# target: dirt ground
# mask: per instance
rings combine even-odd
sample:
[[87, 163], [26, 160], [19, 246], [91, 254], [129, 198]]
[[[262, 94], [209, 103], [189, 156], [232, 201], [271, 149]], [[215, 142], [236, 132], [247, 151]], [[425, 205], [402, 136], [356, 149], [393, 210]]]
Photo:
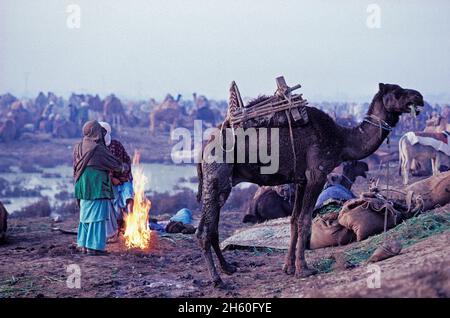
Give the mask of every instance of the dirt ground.
[[[351, 269], [337, 269], [305, 279], [297, 279], [281, 272], [284, 252], [278, 251], [267, 252], [240, 250], [224, 252], [227, 259], [239, 267], [238, 272], [231, 276], [222, 275], [227, 287], [220, 289], [211, 287], [201, 254], [194, 237], [180, 234], [169, 237], [153, 237], [151, 250], [146, 252], [126, 251], [121, 242], [108, 245], [110, 254], [106, 256], [86, 256], [76, 253], [73, 247], [75, 236], [52, 232], [49, 218], [12, 220], [9, 245], [0, 247], [0, 297], [450, 297], [450, 255], [449, 251], [450, 233], [444, 233], [424, 240], [403, 250], [400, 255], [378, 263], [381, 269], [381, 288], [368, 289], [367, 281], [371, 276], [370, 268], [362, 266]], [[307, 252], [307, 259], [313, 264], [351, 246], [321, 249]], [[71, 272], [67, 272], [69, 264], [77, 264], [81, 270], [81, 289], [68, 288], [66, 282]], [[76, 225], [76, 220], [68, 220], [58, 226], [73, 229]], [[238, 220], [239, 213], [227, 213], [226, 217]]]
[[[75, 217], [53, 225], [50, 218], [10, 219], [9, 243], [0, 247], [0, 297], [284, 297], [450, 297], [450, 232], [432, 236], [404, 249], [400, 255], [377, 263], [381, 267], [380, 288], [368, 288], [372, 269], [365, 265], [348, 269], [337, 265], [329, 272], [303, 279], [288, 276], [281, 271], [284, 257], [284, 251], [264, 250], [234, 250], [225, 252], [225, 257], [239, 268], [233, 276], [222, 275], [226, 288], [214, 288], [209, 282], [208, 274], [199, 248], [193, 235], [174, 234], [152, 236], [151, 247], [148, 251], [126, 250], [122, 241], [108, 245], [109, 256], [86, 256], [75, 251], [75, 235], [62, 234], [51, 230], [54, 225], [66, 229], [76, 229], [77, 221]], [[314, 266], [351, 248], [351, 244], [346, 246], [307, 251], [307, 260]], [[242, 212], [222, 212], [221, 237], [226, 238], [237, 228], [241, 227]], [[81, 271], [81, 288], [68, 288], [66, 282], [69, 277], [71, 264], [77, 264]]]
[[[222, 275], [226, 288], [214, 288], [209, 282], [209, 276], [199, 248], [193, 235], [153, 235], [150, 249], [146, 251], [126, 250], [122, 241], [108, 245], [109, 256], [86, 256], [75, 251], [76, 236], [52, 231], [53, 226], [76, 231], [78, 218], [74, 216], [54, 225], [50, 218], [9, 219], [8, 243], [0, 246], [0, 297], [307, 297], [450, 297], [450, 235], [449, 231], [422, 240], [404, 249], [400, 255], [377, 263], [381, 268], [380, 288], [369, 288], [367, 282], [371, 276], [370, 267], [363, 265], [347, 269], [338, 266], [327, 272], [303, 279], [288, 276], [281, 271], [285, 251], [267, 250], [241, 250], [225, 251], [225, 257], [239, 268], [233, 276]], [[9, 161], [30, 159], [37, 164], [51, 152], [49, 166], [56, 160], [60, 162], [71, 162], [71, 147], [76, 140], [56, 140], [36, 143], [31, 140], [8, 145], [2, 144], [1, 162], [8, 166]], [[140, 129], [132, 129], [120, 136], [130, 150], [138, 144], [143, 152], [143, 160], [163, 162], [169, 159], [170, 147], [166, 139], [147, 137], [149, 142], [143, 142]], [[237, 229], [248, 225], [240, 223], [245, 211], [223, 211], [221, 215], [220, 232], [221, 238], [225, 239]], [[351, 248], [354, 243], [346, 246], [307, 251], [307, 260], [314, 266]], [[69, 288], [66, 282], [71, 272], [71, 264], [78, 265], [81, 271], [81, 288]], [[367, 190], [367, 181], [361, 180], [353, 187], [356, 193]], [[397, 174], [397, 168], [393, 166], [391, 185], [400, 186], [400, 179]], [[381, 176], [380, 184], [385, 184], [384, 172], [372, 171], [371, 176]], [[154, 152], [155, 147], [165, 147], [166, 151]], [[160, 156], [166, 153], [167, 159]]]

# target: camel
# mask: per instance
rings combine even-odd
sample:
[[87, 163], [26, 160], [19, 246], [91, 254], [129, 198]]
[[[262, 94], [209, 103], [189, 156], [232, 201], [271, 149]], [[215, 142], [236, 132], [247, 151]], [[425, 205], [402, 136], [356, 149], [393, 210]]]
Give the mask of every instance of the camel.
[[[290, 186], [286, 195], [280, 195], [278, 190], [279, 186], [272, 187], [268, 186], [258, 189], [250, 203], [247, 214], [244, 216], [243, 223], [260, 223], [272, 219], [285, 217], [291, 215], [293, 208], [295, 187]], [[325, 188], [329, 185], [339, 184], [350, 190], [358, 176], [365, 178], [368, 167], [367, 163], [360, 161], [354, 161], [350, 162], [344, 162], [342, 170], [342, 175], [333, 173], [328, 176], [328, 181]]]
[[180, 98], [181, 100], [181, 95], [178, 95], [177, 99], [174, 99], [172, 95], [168, 94], [167, 95], [162, 103], [154, 108], [150, 114], [150, 133], [153, 134], [158, 130], [167, 130], [171, 131], [175, 127], [182, 121], [182, 117], [186, 115], [184, 109], [179, 104]]
[[122, 123], [126, 121], [126, 117], [125, 113], [124, 108], [120, 99], [113, 94], [111, 94], [105, 98], [103, 106], [103, 116], [104, 120], [108, 122], [115, 127], [120, 131]]
[[447, 117], [447, 113], [439, 114], [437, 112], [433, 112], [433, 113], [430, 119], [426, 120], [426, 126], [424, 129], [425, 132], [440, 132], [448, 130]]
[[46, 95], [41, 91], [35, 99], [34, 102], [36, 108], [38, 109], [39, 113], [40, 114], [48, 103], [49, 101]]
[[[372, 100], [365, 120], [356, 127], [348, 128], [337, 125], [325, 112], [313, 107], [305, 107], [309, 120], [306, 125], [293, 125], [292, 130], [286, 125], [279, 128], [279, 170], [273, 174], [261, 174], [262, 163], [229, 163], [203, 160], [198, 166], [199, 190], [197, 198], [202, 204], [202, 214], [196, 234], [211, 278], [215, 286], [221, 286], [223, 282], [214, 264], [211, 247], [215, 251], [222, 271], [227, 274], [233, 274], [237, 268], [225, 260], [219, 245], [219, 234], [218, 227], [220, 211], [234, 186], [241, 182], [249, 182], [261, 185], [277, 185], [295, 182], [297, 190], [294, 210], [291, 219], [291, 238], [283, 269], [286, 274], [294, 274], [297, 278], [312, 276], [318, 271], [309, 267], [305, 258], [305, 250], [310, 236], [313, 208], [330, 172], [344, 161], [361, 160], [376, 151], [398, 121], [402, 113], [409, 113], [416, 106], [424, 106], [423, 96], [417, 90], [405, 89], [397, 85], [379, 83], [379, 90]], [[281, 111], [273, 115], [275, 122], [285, 122], [286, 115]], [[224, 139], [226, 130], [223, 130], [220, 139]], [[227, 147], [222, 147], [224, 158]], [[248, 154], [248, 143], [244, 146]], [[224, 122], [225, 126], [229, 127], [230, 123]], [[207, 144], [215, 142], [212, 138]], [[207, 155], [204, 147], [203, 156]], [[234, 153], [236, 157], [236, 147]]]
[[8, 107], [16, 101], [17, 101], [17, 98], [13, 95], [9, 93], [7, 93], [3, 95], [0, 95], [0, 114], [4, 111], [8, 109]]
[[88, 104], [89, 106], [89, 110], [90, 110], [97, 113], [102, 114], [104, 110], [103, 108], [103, 104], [98, 94], [94, 95], [96, 96], [88, 95], [86, 96], [85, 100]]
[[399, 143], [399, 164], [400, 168], [399, 171], [403, 178], [403, 184], [407, 185], [409, 181], [409, 173], [414, 165], [418, 162], [431, 161], [431, 168], [433, 176], [439, 174], [441, 165], [445, 165], [450, 167], [450, 157], [442, 152], [438, 151], [432, 147], [427, 145], [423, 145], [419, 143], [412, 145], [407, 138], [407, 134], [414, 132], [410, 132], [405, 134], [400, 138]]
[[2, 123], [0, 123], [0, 140], [4, 141], [5, 142], [9, 142], [13, 141], [16, 137], [17, 135], [17, 131], [15, 121], [12, 119], [7, 119]]

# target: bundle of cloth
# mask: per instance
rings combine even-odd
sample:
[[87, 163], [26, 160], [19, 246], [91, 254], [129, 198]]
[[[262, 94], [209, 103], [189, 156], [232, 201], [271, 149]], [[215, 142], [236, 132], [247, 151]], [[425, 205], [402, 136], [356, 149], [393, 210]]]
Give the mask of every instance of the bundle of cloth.
[[381, 233], [398, 225], [405, 220], [434, 208], [450, 204], [450, 171], [416, 182], [409, 186], [403, 191], [394, 191], [388, 200], [376, 187], [368, 192], [364, 193], [358, 198], [351, 199], [343, 205], [340, 211], [319, 215], [313, 220], [311, 236], [309, 247], [313, 249], [343, 245], [356, 241], [361, 241], [371, 236]]
[[429, 146], [433, 147], [437, 151], [442, 152], [448, 156], [450, 156], [450, 148], [449, 139], [450, 133], [446, 131], [441, 132], [409, 132], [404, 135], [408, 140], [411, 145], [414, 145], [418, 143], [425, 146]]
[[151, 230], [155, 230], [159, 232], [174, 233], [191, 234], [195, 234], [196, 228], [192, 225], [193, 219], [192, 215], [192, 211], [186, 208], [182, 208], [174, 215], [170, 218], [168, 222], [159, 222], [155, 219], [150, 219], [149, 225]]

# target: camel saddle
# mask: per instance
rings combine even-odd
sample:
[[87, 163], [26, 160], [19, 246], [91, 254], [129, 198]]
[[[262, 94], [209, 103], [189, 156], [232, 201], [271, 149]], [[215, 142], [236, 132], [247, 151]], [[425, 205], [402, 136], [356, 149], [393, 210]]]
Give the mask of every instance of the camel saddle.
[[227, 119], [232, 127], [240, 127], [244, 128], [253, 127], [281, 127], [305, 125], [310, 121], [306, 110], [307, 100], [303, 99], [301, 94], [292, 94], [293, 91], [301, 87], [300, 84], [290, 87], [286, 84], [284, 77], [280, 76], [276, 80], [278, 88], [273, 96], [261, 96], [257, 98], [245, 105], [242, 100], [238, 87], [234, 81], [231, 83]]
[[450, 134], [450, 133], [446, 131], [440, 132], [425, 132], [419, 131], [421, 132], [415, 132], [415, 134], [417, 137], [421, 137], [432, 138], [442, 142], [446, 144], [448, 144], [448, 137]]

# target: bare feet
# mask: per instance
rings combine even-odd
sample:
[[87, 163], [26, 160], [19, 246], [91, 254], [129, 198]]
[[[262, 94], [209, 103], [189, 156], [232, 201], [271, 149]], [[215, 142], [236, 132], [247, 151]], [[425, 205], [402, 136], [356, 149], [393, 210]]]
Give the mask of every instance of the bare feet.
[[106, 251], [91, 249], [87, 248], [87, 255], [94, 256], [98, 256], [107, 255], [110, 254]]
[[87, 251], [85, 247], [77, 247], [76, 250], [78, 253], [86, 254], [87, 252]]
[[119, 239], [119, 233], [118, 233], [113, 236], [107, 239], [107, 243], [116, 243]]

